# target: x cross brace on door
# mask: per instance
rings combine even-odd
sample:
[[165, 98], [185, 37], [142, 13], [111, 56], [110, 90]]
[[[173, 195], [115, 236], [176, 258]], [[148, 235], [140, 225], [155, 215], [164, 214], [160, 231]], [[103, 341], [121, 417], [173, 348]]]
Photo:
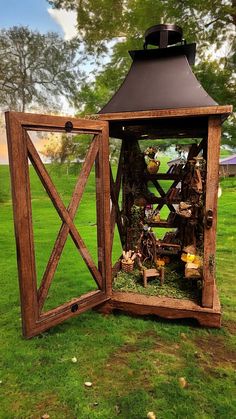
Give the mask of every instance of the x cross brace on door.
[[[10, 168], [11, 174], [15, 230], [18, 259], [18, 268], [20, 289], [23, 330], [25, 336], [30, 337], [72, 316], [95, 306], [108, 299], [111, 291], [110, 204], [109, 158], [108, 141], [108, 126], [106, 122], [77, 119], [70, 119], [70, 125], [74, 133], [86, 133], [95, 135], [89, 148], [74, 190], [69, 206], [65, 207], [27, 131], [54, 131], [65, 132], [65, 127], [69, 119], [65, 117], [8, 112], [6, 116]], [[37, 291], [35, 259], [33, 233], [28, 156], [32, 164], [62, 221], [62, 225], [58, 234], [52, 251], [40, 286]], [[48, 294], [49, 289], [69, 233], [72, 238], [73, 242], [86, 264], [99, 290], [78, 297], [49, 311], [42, 313], [42, 309]], [[81, 236], [74, 223], [74, 219], [80, 203], [84, 189], [94, 162], [95, 162], [97, 207], [97, 231], [98, 253], [98, 268], [95, 264]], [[72, 306], [78, 308], [72, 310]]]

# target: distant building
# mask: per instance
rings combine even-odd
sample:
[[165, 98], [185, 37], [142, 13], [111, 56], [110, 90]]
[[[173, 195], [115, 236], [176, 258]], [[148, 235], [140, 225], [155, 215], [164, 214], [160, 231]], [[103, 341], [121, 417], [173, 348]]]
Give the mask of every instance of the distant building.
[[236, 176], [236, 154], [232, 155], [220, 160], [220, 176], [228, 177], [229, 176]]
[[167, 164], [169, 167], [177, 165], [182, 165], [187, 161], [182, 157], [178, 157], [176, 158], [171, 160], [167, 162]]

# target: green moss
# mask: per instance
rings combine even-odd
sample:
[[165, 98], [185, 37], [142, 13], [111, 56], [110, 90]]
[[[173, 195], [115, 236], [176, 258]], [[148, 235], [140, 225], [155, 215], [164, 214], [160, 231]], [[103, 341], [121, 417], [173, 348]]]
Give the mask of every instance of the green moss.
[[155, 277], [149, 279], [148, 284], [146, 288], [143, 287], [143, 279], [142, 275], [138, 269], [134, 269], [131, 273], [127, 273], [123, 271], [119, 272], [114, 282], [113, 289], [116, 290], [128, 292], [135, 292], [147, 295], [158, 296], [163, 296], [175, 298], [180, 299], [186, 299], [195, 300], [199, 298], [200, 291], [195, 280], [191, 280], [185, 279], [181, 273], [176, 268], [176, 264], [171, 264], [165, 267], [165, 277], [163, 286], [160, 282], [159, 278]]

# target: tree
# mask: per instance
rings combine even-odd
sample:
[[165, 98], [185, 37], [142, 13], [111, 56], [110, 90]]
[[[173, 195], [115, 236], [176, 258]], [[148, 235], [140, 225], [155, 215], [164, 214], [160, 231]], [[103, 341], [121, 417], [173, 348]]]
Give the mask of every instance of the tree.
[[45, 138], [45, 134], [39, 136], [44, 139], [45, 145], [38, 151], [52, 163], [54, 167], [59, 168], [58, 173], [61, 173], [61, 169], [65, 166], [67, 174], [69, 173], [69, 169], [72, 163], [74, 164], [77, 174], [78, 174], [79, 165], [85, 160], [85, 157], [90, 144], [93, 139], [93, 134], [80, 134], [74, 135], [69, 133], [65, 134], [55, 133], [48, 133]]
[[[236, 17], [236, 0], [184, 0], [163, 0], [157, 1], [153, 0], [47, 0], [54, 7], [77, 11], [78, 28], [78, 39], [83, 42], [86, 54], [91, 53], [99, 61], [100, 57], [100, 67], [96, 67], [96, 88], [94, 89], [91, 82], [84, 84], [80, 99], [88, 95], [88, 103], [91, 98], [90, 93], [95, 92], [94, 101], [101, 104], [100, 98], [106, 100], [107, 96], [107, 91], [112, 92], [119, 86], [130, 65], [131, 61], [127, 51], [131, 49], [140, 48], [143, 42], [143, 35], [146, 29], [152, 25], [162, 22], [175, 23], [180, 25], [183, 29], [184, 35], [188, 42], [197, 42], [198, 61], [209, 61], [208, 51], [221, 51], [224, 67], [229, 69], [229, 78], [231, 76], [236, 59], [235, 49], [236, 45], [235, 33]], [[104, 69], [104, 54], [108, 54], [111, 59]], [[222, 48], [224, 47], [224, 54]]]
[[40, 154], [49, 159], [52, 163], [56, 163], [63, 164], [70, 158], [75, 155], [75, 147], [76, 147], [71, 136], [64, 134], [57, 134], [53, 133], [47, 135], [47, 141], [43, 148], [40, 150]]
[[[188, 42], [197, 42], [197, 56], [196, 65], [194, 70], [203, 85], [211, 96], [220, 104], [230, 103], [236, 106], [235, 83], [235, 70], [236, 56], [235, 52], [236, 40], [235, 36], [236, 14], [236, 0], [178, 0], [123, 0], [48, 0], [53, 7], [77, 11], [78, 29], [78, 39], [84, 43], [86, 53], [93, 54], [100, 66], [96, 66], [95, 81], [83, 82], [76, 98], [76, 105], [80, 113], [86, 113], [97, 112], [108, 100], [120, 85], [131, 64], [131, 60], [126, 51], [133, 49], [140, 49], [143, 43], [143, 34], [147, 28], [161, 22], [175, 23], [183, 28], [184, 35]], [[236, 132], [231, 120], [226, 129], [225, 141], [236, 147]], [[104, 57], [109, 52], [110, 56], [109, 64], [103, 65]], [[213, 53], [217, 53], [220, 58], [213, 60]]]
[[132, 41], [139, 39], [148, 27], [162, 22], [175, 23], [183, 27], [185, 35], [189, 41], [197, 40], [203, 50], [207, 43], [222, 45], [227, 38], [232, 45], [234, 41], [234, 34], [230, 30], [230, 26], [236, 25], [236, 0], [189, 0], [159, 0], [161, 1], [152, 0], [47, 0], [54, 8], [64, 8], [68, 10], [76, 10], [78, 23], [78, 36], [85, 44], [86, 50], [93, 53], [107, 51], [107, 43], [115, 39], [123, 42]]
[[9, 107], [11, 109], [19, 111], [24, 111], [32, 106], [56, 106], [59, 96], [63, 95], [69, 99], [73, 96], [77, 87], [76, 79], [77, 73], [76, 46], [74, 42], [64, 42], [58, 34], [50, 32], [45, 35], [32, 31], [26, 27], [14, 27], [7, 30], [4, 29], [0, 31], [0, 105]]

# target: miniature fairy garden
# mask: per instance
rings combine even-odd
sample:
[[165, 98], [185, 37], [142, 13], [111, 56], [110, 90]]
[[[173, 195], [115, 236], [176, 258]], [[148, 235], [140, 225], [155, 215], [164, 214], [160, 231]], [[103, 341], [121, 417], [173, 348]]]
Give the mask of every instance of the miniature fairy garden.
[[[161, 296], [199, 301], [201, 297], [203, 255], [203, 212], [205, 196], [205, 176], [206, 166], [205, 161], [200, 152], [196, 154], [197, 145], [193, 144], [189, 147], [188, 155], [171, 165], [166, 173], [159, 173], [161, 163], [157, 148], [151, 146], [141, 151], [138, 141], [132, 141], [129, 152], [124, 160], [123, 192], [122, 201], [122, 218], [125, 233], [123, 250], [118, 269], [114, 274], [113, 290], [120, 291], [141, 293], [146, 295]], [[164, 179], [172, 182], [168, 190], [164, 190], [160, 182]], [[163, 214], [168, 215], [163, 218]], [[162, 230], [166, 234], [161, 234]]]
[[179, 299], [200, 300], [201, 290], [201, 283], [194, 280], [190, 281], [186, 281], [183, 277], [182, 273], [177, 271], [177, 267], [174, 263], [165, 267], [165, 280], [163, 285], [161, 285], [157, 277], [151, 277], [146, 288], [144, 288], [143, 283], [143, 276], [139, 269], [135, 268], [132, 272], [128, 273], [121, 271], [117, 274], [116, 280], [114, 281], [113, 290], [118, 291], [131, 292], [135, 292], [140, 293], [146, 295], [158, 296], [162, 296], [174, 298]]

